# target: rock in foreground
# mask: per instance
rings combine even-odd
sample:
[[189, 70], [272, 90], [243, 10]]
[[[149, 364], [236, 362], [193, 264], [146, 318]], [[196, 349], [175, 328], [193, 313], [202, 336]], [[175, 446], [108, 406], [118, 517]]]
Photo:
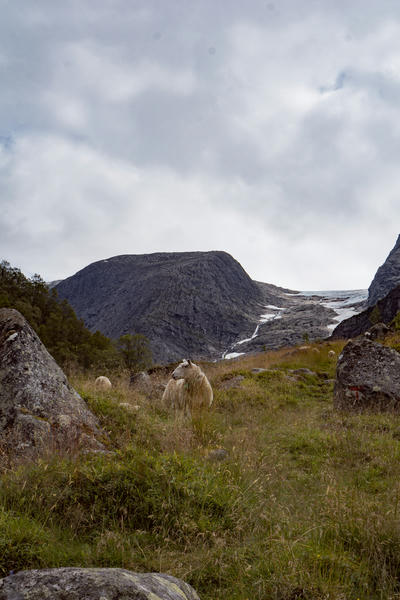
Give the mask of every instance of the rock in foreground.
[[45, 598], [51, 600], [75, 600], [79, 599], [92, 600], [115, 600], [119, 598], [126, 600], [200, 600], [194, 589], [183, 581], [168, 575], [152, 573], [137, 574], [124, 569], [114, 568], [79, 568], [71, 567], [40, 570], [23, 571], [0, 580], [0, 600], [41, 600]]
[[340, 410], [361, 412], [365, 410], [380, 411], [400, 411], [400, 354], [395, 350], [364, 338], [348, 342], [339, 358], [337, 365], [336, 380], [334, 390], [334, 408]]
[[100, 434], [97, 419], [89, 410], [83, 400], [69, 384], [66, 377], [22, 315], [17, 310], [2, 308], [0, 312], [0, 441], [14, 454], [21, 456], [31, 456], [46, 449], [57, 449], [74, 450], [82, 447], [94, 449], [103, 449], [103, 445], [95, 437]]

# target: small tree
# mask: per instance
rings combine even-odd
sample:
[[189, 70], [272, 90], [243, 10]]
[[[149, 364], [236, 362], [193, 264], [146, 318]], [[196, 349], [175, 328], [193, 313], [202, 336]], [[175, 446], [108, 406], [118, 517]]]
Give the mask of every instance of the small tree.
[[369, 320], [372, 325], [374, 325], [378, 323], [382, 320], [380, 311], [377, 305], [376, 305], [371, 312], [369, 316]]
[[395, 331], [399, 331], [400, 329], [400, 310], [393, 319], [390, 324], [390, 327], [394, 329]]
[[117, 347], [121, 354], [124, 362], [131, 374], [148, 369], [152, 364], [152, 353], [150, 347], [149, 340], [143, 334], [125, 334], [118, 339], [117, 343]]

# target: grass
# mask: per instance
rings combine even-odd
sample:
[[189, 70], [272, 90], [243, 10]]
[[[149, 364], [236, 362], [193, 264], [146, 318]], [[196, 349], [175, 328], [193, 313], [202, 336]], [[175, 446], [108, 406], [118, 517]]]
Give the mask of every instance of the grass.
[[[71, 565], [121, 567], [139, 571], [162, 571], [180, 577], [193, 585], [203, 600], [308, 600], [400, 599], [400, 415], [347, 415], [334, 412], [332, 398], [335, 361], [327, 357], [330, 349], [340, 352], [342, 343], [315, 345], [320, 352], [283, 350], [216, 364], [204, 365], [214, 388], [215, 401], [211, 410], [191, 421], [177, 420], [162, 407], [158, 398], [148, 399], [118, 380], [110, 392], [97, 391], [88, 379], [76, 378], [72, 382], [98, 416], [108, 437], [108, 455], [53, 456], [3, 471], [0, 489], [0, 568], [2, 576], [13, 570]], [[240, 387], [227, 388], [224, 383], [241, 374]], [[226, 452], [225, 460], [215, 460], [213, 451], [223, 447]], [[313, 373], [292, 374], [298, 368], [309, 368]], [[269, 371], [253, 374], [252, 368], [265, 368]]]

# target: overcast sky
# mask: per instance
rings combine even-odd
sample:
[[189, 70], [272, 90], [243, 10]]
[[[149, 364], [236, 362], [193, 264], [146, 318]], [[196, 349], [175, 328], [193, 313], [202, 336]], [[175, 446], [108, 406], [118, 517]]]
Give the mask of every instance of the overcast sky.
[[233, 255], [254, 279], [300, 289], [345, 289], [366, 287], [394, 244], [400, 229], [400, 3], [396, 0], [211, 0], [0, 0], [0, 256], [29, 275], [38, 272], [46, 281], [67, 277], [93, 261], [117, 255], [165, 251], [224, 250]]

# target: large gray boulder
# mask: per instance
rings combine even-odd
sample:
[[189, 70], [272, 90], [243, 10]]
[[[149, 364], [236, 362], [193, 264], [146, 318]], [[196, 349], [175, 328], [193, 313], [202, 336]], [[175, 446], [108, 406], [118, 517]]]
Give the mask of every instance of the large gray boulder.
[[141, 574], [118, 568], [79, 568], [72, 567], [37, 570], [23, 571], [0, 580], [0, 600], [118, 600], [200, 600], [194, 589], [183, 581], [165, 574], [149, 573]]
[[395, 350], [364, 338], [359, 338], [347, 344], [338, 359], [334, 392], [334, 408], [339, 410], [360, 412], [365, 410], [380, 411], [400, 411], [400, 354]]
[[64, 449], [70, 451], [84, 447], [99, 450], [105, 448], [96, 438], [101, 434], [96, 417], [92, 414], [83, 400], [69, 384], [65, 375], [48, 352], [25, 318], [17, 310], [2, 308], [0, 312], [0, 442], [14, 454], [22, 456], [30, 456], [47, 449]]

